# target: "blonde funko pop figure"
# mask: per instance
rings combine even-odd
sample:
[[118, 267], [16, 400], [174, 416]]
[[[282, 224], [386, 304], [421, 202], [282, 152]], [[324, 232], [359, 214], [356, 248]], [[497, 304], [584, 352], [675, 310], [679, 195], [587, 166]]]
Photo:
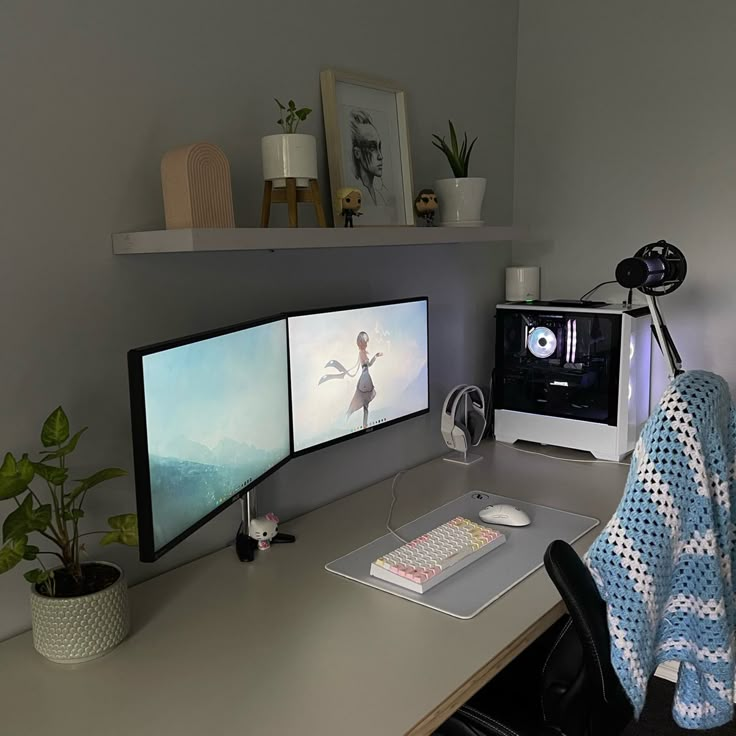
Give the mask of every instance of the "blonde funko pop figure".
[[414, 203], [415, 210], [418, 216], [424, 220], [425, 226], [435, 226], [434, 219], [435, 213], [439, 205], [437, 197], [435, 193], [432, 189], [422, 189], [418, 194]]
[[344, 218], [344, 227], [353, 227], [353, 217], [363, 215], [360, 211], [362, 204], [362, 192], [352, 187], [344, 187], [337, 190], [335, 197], [335, 211]]

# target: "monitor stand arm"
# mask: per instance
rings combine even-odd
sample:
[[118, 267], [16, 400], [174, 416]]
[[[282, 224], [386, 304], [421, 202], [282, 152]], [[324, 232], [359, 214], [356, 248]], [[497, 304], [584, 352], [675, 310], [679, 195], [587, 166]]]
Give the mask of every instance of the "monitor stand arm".
[[646, 299], [647, 303], [652, 319], [652, 331], [663, 355], [667, 366], [667, 372], [670, 380], [683, 372], [682, 367], [682, 361], [673, 339], [665, 323], [657, 302], [655, 297], [647, 294]]
[[[248, 535], [251, 520], [257, 516], [257, 499], [256, 488], [251, 488], [245, 495], [240, 497], [241, 515], [241, 522], [236, 535], [235, 546], [238, 557], [241, 562], [250, 562], [254, 560], [258, 543]], [[297, 540], [294, 535], [287, 534], [279, 532], [271, 541], [271, 544], [293, 543]]]

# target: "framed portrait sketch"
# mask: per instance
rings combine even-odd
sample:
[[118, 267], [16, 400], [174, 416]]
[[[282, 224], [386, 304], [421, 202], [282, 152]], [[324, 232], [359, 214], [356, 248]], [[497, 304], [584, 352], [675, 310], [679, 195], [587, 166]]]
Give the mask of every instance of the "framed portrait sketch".
[[350, 73], [328, 69], [321, 72], [320, 76], [333, 212], [336, 226], [341, 224], [340, 210], [335, 200], [336, 191], [343, 187], [355, 187], [362, 192], [362, 217], [355, 225], [410, 225], [414, 223], [412, 176], [405, 97], [404, 92], [390, 83]]

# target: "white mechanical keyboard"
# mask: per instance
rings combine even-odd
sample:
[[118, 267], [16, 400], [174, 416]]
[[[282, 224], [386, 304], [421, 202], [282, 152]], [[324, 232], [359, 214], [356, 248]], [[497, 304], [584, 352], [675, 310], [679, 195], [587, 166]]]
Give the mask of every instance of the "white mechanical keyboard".
[[458, 516], [398, 548], [390, 553], [380, 557], [371, 564], [371, 575], [420, 594], [425, 592], [505, 542], [505, 535], [492, 528], [478, 524], [466, 518]]

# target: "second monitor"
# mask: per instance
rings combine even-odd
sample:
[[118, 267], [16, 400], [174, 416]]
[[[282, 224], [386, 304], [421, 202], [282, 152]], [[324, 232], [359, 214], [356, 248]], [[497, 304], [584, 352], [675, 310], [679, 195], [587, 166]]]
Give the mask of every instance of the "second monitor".
[[426, 412], [429, 408], [428, 383], [428, 339], [427, 298], [420, 298], [381, 304], [290, 315], [288, 321], [291, 391], [293, 451], [298, 454]]

